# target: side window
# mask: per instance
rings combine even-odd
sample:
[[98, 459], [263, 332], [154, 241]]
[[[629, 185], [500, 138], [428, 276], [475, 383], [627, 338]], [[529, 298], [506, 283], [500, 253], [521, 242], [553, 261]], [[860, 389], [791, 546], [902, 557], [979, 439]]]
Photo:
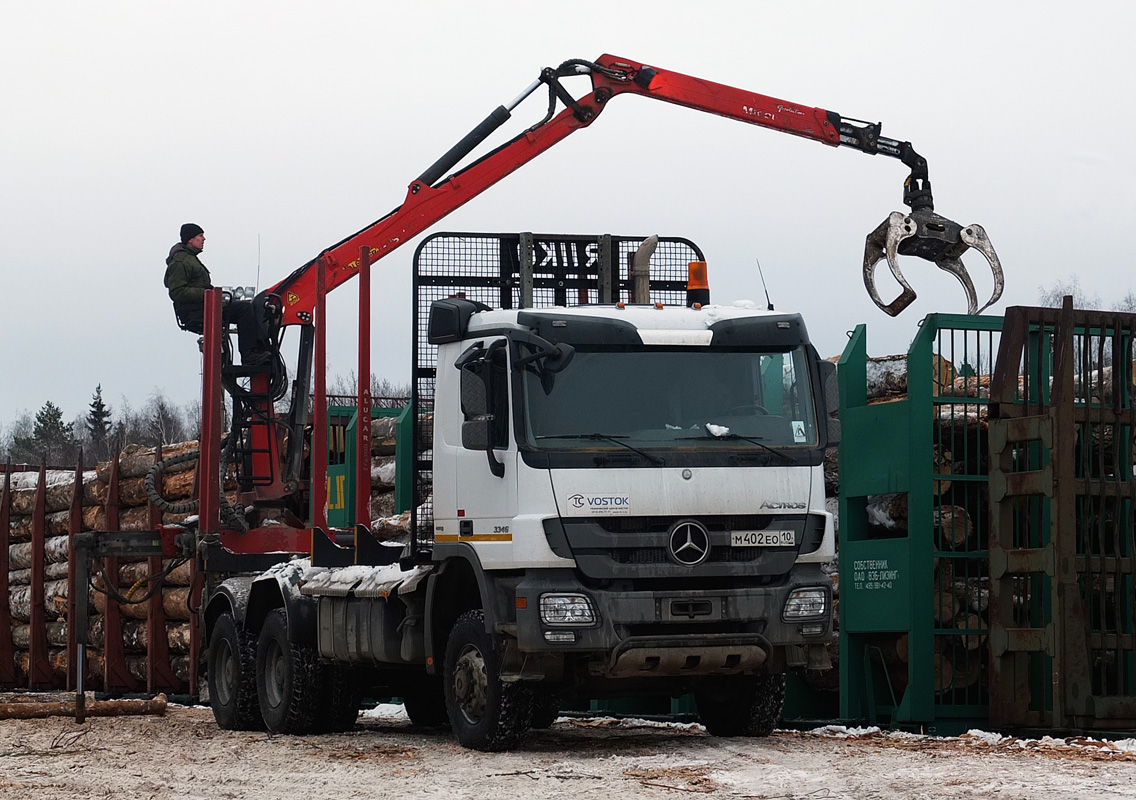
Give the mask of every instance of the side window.
[[498, 448], [507, 448], [509, 443], [509, 373], [505, 348], [499, 348], [493, 354], [490, 366], [489, 398], [491, 412], [494, 416], [492, 435], [493, 447]]
[[463, 365], [461, 407], [464, 421], [469, 422], [488, 416], [493, 417], [488, 432], [491, 448], [507, 448], [509, 441], [509, 377], [505, 347], [495, 347], [486, 357], [473, 360]]

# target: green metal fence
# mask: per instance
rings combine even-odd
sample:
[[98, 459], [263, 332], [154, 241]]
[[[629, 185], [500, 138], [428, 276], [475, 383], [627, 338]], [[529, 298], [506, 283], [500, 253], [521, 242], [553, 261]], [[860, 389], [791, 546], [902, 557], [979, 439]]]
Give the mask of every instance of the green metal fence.
[[842, 357], [839, 372], [843, 433], [840, 454], [841, 717], [951, 734], [974, 724], [1016, 729], [1127, 731], [1136, 729], [1136, 413], [1133, 402], [1136, 314], [1073, 310], [1068, 300], [1064, 309], [1010, 308], [1002, 318], [932, 315], [925, 319], [907, 354], [906, 395], [891, 402], [868, 401], [867, 385], [871, 368], [864, 327], [857, 328]]

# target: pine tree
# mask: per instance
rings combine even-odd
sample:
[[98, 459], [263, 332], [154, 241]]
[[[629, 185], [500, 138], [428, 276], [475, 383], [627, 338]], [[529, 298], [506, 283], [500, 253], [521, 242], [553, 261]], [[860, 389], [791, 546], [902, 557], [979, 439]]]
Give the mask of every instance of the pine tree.
[[100, 461], [109, 460], [109, 442], [112, 425], [111, 421], [112, 413], [108, 406], [104, 403], [101, 392], [101, 384], [98, 384], [91, 401], [86, 419], [86, 425], [93, 451], [94, 458]]
[[49, 400], [36, 415], [31, 436], [14, 436], [13, 450], [17, 451], [30, 461], [39, 460], [44, 463], [56, 466], [65, 466], [77, 456], [77, 449], [72, 423], [63, 423], [61, 409]]

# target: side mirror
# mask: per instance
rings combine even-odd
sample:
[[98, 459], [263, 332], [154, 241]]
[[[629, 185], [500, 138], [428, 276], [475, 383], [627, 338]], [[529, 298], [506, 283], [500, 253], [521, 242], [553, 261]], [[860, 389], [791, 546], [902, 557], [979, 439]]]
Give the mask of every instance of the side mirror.
[[483, 361], [475, 361], [463, 365], [461, 369], [460, 397], [462, 413], [470, 417], [481, 417], [489, 414], [489, 394], [483, 369], [485, 365]]
[[492, 431], [495, 419], [493, 415], [482, 415], [463, 422], [461, 430], [462, 445], [465, 449], [486, 451], [491, 449], [492, 437]]
[[834, 446], [839, 444], [841, 437], [841, 425], [840, 420], [833, 416], [839, 409], [839, 393], [837, 375], [837, 364], [830, 361], [822, 360], [817, 363], [822, 384], [821, 388], [828, 446]]
[[553, 349], [552, 353], [544, 359], [543, 367], [546, 371], [552, 373], [558, 373], [565, 369], [571, 362], [575, 354], [575, 348], [570, 345], [563, 343], [557, 343]]

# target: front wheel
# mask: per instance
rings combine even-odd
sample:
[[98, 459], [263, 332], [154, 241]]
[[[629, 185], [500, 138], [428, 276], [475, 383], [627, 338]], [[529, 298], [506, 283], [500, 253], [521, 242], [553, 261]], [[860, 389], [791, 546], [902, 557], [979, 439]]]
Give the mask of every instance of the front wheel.
[[258, 640], [257, 649], [257, 689], [261, 714], [271, 733], [302, 734], [311, 732], [316, 721], [323, 684], [322, 673], [315, 648], [310, 645], [293, 643], [288, 639], [287, 622], [283, 609], [277, 608], [267, 615]]
[[256, 642], [243, 628], [239, 627], [231, 614], [225, 613], [216, 619], [208, 645], [207, 668], [210, 705], [219, 728], [227, 730], [263, 730], [265, 726], [259, 708], [256, 681]]
[[786, 683], [784, 674], [737, 677], [714, 688], [694, 692], [700, 720], [711, 735], [723, 737], [764, 737], [771, 734], [780, 718], [785, 698]]
[[483, 612], [479, 609], [467, 612], [458, 618], [451, 631], [446, 647], [444, 663], [444, 688], [447, 711], [456, 740], [464, 747], [485, 751], [499, 751], [514, 747], [523, 739], [530, 725], [532, 709], [532, 692], [520, 682], [506, 683], [500, 679], [501, 659], [501, 643], [486, 630]]
[[533, 701], [533, 708], [531, 718], [531, 728], [540, 730], [549, 728], [559, 716], [560, 708], [560, 699], [558, 695], [547, 693], [535, 694]]

